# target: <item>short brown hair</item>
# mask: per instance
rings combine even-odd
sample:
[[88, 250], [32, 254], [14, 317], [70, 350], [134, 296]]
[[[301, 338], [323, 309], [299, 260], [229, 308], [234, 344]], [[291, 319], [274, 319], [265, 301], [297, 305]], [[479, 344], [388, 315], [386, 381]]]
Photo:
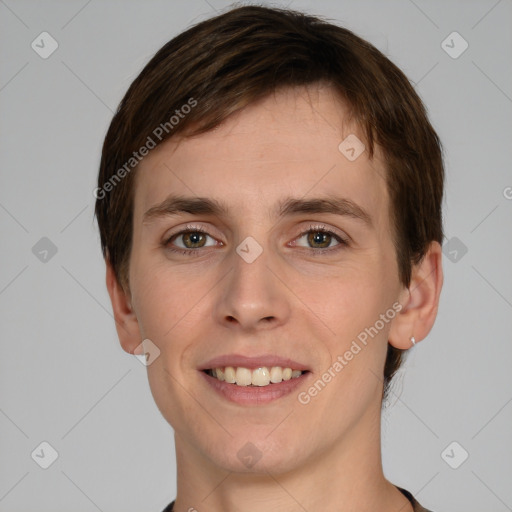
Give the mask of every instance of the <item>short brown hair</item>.
[[[407, 287], [410, 283], [412, 265], [420, 262], [432, 240], [442, 243], [443, 235], [441, 206], [443, 193], [444, 173], [441, 144], [429, 121], [423, 103], [401, 70], [373, 46], [350, 31], [317, 17], [286, 9], [246, 6], [238, 7], [193, 26], [164, 45], [148, 63], [129, 87], [112, 120], [104, 141], [99, 172], [95, 211], [100, 231], [103, 256], [110, 261], [120, 285], [127, 289], [133, 222], [134, 176], [140, 149], [152, 142], [157, 145], [173, 135], [189, 136], [207, 132], [226, 120], [230, 115], [282, 88], [327, 83], [347, 102], [353, 118], [363, 130], [369, 157], [373, 157], [375, 143], [382, 149], [387, 165], [386, 179], [390, 200], [390, 216], [401, 284]], [[389, 345], [384, 372], [384, 397], [392, 377], [401, 364], [403, 351]]]

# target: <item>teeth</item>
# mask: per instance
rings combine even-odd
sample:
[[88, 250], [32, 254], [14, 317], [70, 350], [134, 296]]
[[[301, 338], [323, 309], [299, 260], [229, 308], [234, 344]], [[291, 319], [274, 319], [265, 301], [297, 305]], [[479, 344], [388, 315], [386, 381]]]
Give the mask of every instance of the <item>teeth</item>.
[[301, 376], [303, 372], [299, 370], [293, 370], [290, 368], [283, 368], [278, 366], [272, 367], [261, 367], [253, 370], [243, 367], [233, 367], [229, 366], [224, 368], [216, 368], [209, 371], [210, 375], [222, 381], [240, 386], [255, 386], [262, 387], [267, 386], [272, 383], [274, 384], [289, 380], [292, 378], [297, 378]]
[[246, 368], [240, 367], [239, 366], [236, 370], [236, 384], [240, 386], [247, 386], [251, 384], [252, 382], [252, 375], [250, 370]]
[[252, 371], [252, 385], [259, 386], [267, 386], [270, 382], [270, 373], [268, 367], [262, 367]]
[[283, 371], [281, 367], [272, 367], [270, 371], [270, 382], [274, 383], [278, 383], [282, 382], [283, 378]]
[[232, 367], [226, 367], [224, 370], [224, 377], [226, 382], [231, 383], [235, 383], [236, 381], [236, 376], [235, 369]]

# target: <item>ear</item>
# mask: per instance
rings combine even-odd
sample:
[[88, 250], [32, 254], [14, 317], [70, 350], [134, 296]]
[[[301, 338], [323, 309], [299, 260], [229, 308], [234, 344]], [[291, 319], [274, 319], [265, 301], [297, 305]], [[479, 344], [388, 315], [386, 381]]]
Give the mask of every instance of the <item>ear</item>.
[[443, 283], [442, 258], [442, 248], [438, 242], [432, 242], [421, 262], [412, 268], [411, 280], [409, 288], [404, 288], [399, 297], [399, 301], [402, 305], [402, 309], [394, 319], [388, 337], [389, 343], [396, 348], [403, 349], [412, 348], [411, 337], [413, 336], [417, 342], [425, 338], [432, 328], [437, 314], [440, 294]]
[[121, 286], [110, 263], [107, 258], [106, 263], [106, 284], [112, 305], [117, 332], [121, 346], [127, 352], [131, 354], [138, 353], [142, 353], [140, 349], [136, 350], [141, 343], [141, 337], [137, 318], [132, 308], [130, 296]]

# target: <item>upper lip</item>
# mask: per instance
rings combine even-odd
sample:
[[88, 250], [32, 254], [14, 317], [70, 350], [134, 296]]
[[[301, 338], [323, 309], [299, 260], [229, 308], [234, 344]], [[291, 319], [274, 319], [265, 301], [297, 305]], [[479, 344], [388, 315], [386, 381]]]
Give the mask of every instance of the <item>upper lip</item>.
[[262, 367], [272, 367], [277, 366], [285, 368], [290, 368], [294, 370], [309, 371], [309, 368], [305, 365], [292, 359], [270, 354], [266, 354], [258, 356], [246, 356], [238, 354], [228, 354], [224, 355], [218, 356], [200, 365], [199, 370], [203, 370], [221, 368], [228, 366], [237, 367], [244, 367], [250, 369], [254, 369]]

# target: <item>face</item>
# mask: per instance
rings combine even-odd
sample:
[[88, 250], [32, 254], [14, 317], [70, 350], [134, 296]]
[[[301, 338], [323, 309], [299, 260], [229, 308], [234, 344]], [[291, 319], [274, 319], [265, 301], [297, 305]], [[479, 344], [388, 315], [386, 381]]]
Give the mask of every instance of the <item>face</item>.
[[335, 452], [348, 443], [374, 431], [380, 412], [383, 370], [389, 336], [401, 291], [389, 217], [389, 200], [384, 179], [385, 167], [379, 150], [370, 162], [365, 150], [357, 157], [354, 135], [362, 142], [360, 130], [348, 120], [346, 108], [328, 86], [282, 91], [240, 112], [212, 132], [180, 140], [171, 139], [152, 151], [138, 167], [135, 188], [133, 241], [129, 271], [130, 305], [136, 318], [138, 340], [149, 339], [148, 351], [161, 351], [148, 368], [150, 387], [161, 413], [174, 428], [180, 451], [193, 453], [207, 467], [240, 472], [254, 471], [253, 466], [281, 473], [312, 462], [322, 454]]

